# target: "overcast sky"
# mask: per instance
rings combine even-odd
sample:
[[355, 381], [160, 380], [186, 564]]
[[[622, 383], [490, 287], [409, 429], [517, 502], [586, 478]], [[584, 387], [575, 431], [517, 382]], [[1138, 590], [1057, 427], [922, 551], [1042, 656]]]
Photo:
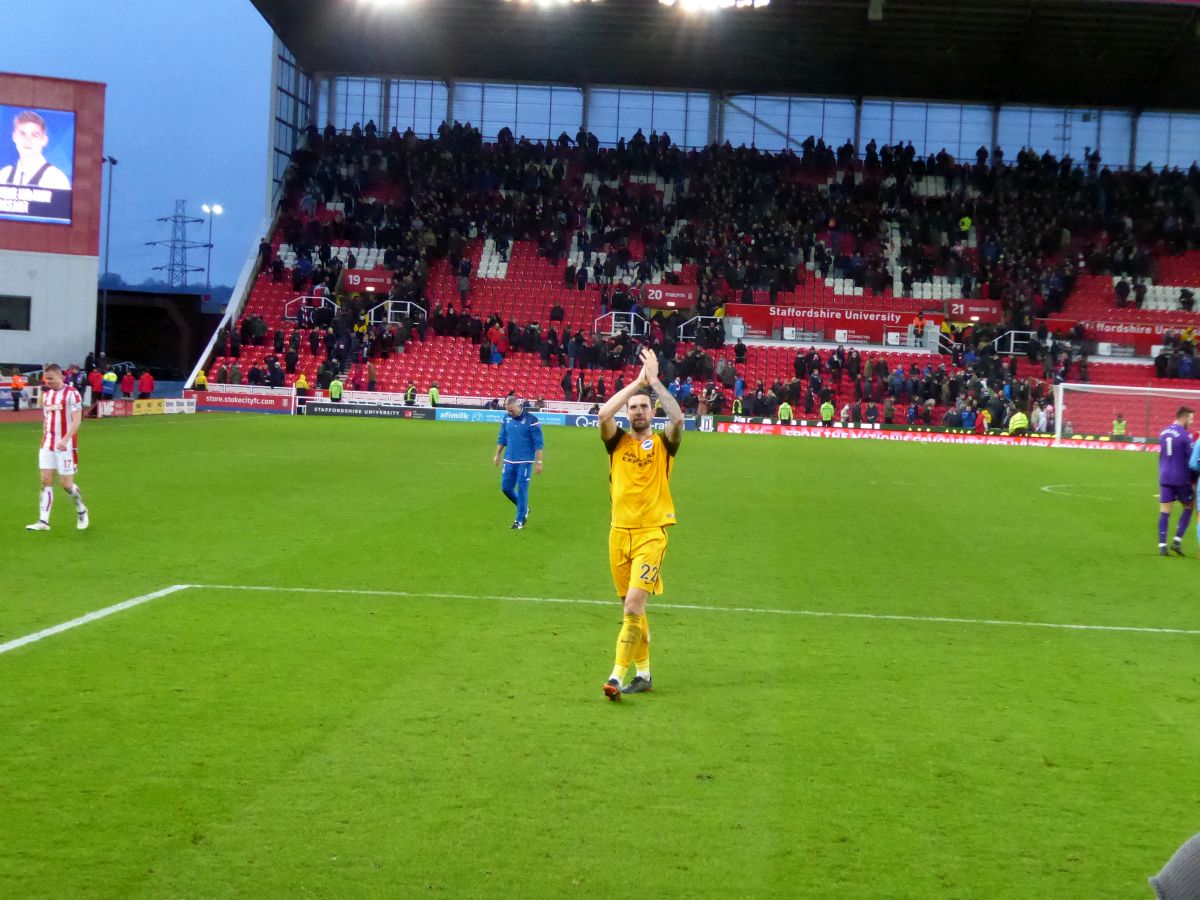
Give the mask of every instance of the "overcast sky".
[[[119, 160], [114, 172], [111, 269], [132, 283], [166, 275], [151, 270], [167, 263], [167, 248], [145, 247], [147, 241], [170, 238], [169, 226], [154, 220], [173, 213], [175, 199], [186, 199], [189, 213], [202, 218], [201, 203], [220, 203], [226, 212], [214, 221], [213, 284], [233, 284], [247, 255], [257, 246], [257, 231], [264, 215], [272, 35], [250, 0], [206, 0], [197, 4], [174, 0], [40, 0], [35, 17], [40, 22], [71, 23], [62, 29], [21, 28], [22, 40], [6, 42], [0, 70], [106, 83], [105, 152]], [[188, 227], [190, 240], [207, 241], [207, 224]], [[191, 252], [188, 265], [205, 266], [205, 250]], [[191, 274], [192, 283], [204, 284], [204, 272]], [[101, 273], [104, 267], [102, 226]]]

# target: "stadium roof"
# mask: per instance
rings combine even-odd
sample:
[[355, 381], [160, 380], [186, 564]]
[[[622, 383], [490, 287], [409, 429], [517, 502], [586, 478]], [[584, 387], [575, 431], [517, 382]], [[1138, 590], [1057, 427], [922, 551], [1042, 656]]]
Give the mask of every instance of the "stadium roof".
[[1151, 108], [1200, 108], [1200, 3], [1109, 0], [773, 0], [767, 9], [742, 9], [695, 15], [649, 0], [612, 0], [550, 7], [490, 0], [253, 0], [258, 10], [310, 73], [675, 87], [732, 92], [931, 98], [984, 102]]

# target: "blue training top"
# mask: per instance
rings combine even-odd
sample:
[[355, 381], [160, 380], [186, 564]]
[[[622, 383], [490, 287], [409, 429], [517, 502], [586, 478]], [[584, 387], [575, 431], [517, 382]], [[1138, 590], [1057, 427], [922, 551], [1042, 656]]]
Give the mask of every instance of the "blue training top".
[[543, 448], [543, 436], [539, 420], [531, 413], [523, 412], [521, 416], [514, 418], [510, 415], [506, 415], [500, 426], [498, 445], [506, 448], [504, 460], [507, 463], [531, 463], [535, 461], [535, 452]]

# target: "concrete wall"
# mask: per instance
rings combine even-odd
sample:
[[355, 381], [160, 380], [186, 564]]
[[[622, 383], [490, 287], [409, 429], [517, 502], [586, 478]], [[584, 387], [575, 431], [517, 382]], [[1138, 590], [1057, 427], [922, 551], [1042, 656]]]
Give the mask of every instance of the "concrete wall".
[[82, 363], [96, 343], [98, 257], [0, 250], [0, 294], [31, 297], [30, 331], [0, 330], [0, 361], [18, 363]]

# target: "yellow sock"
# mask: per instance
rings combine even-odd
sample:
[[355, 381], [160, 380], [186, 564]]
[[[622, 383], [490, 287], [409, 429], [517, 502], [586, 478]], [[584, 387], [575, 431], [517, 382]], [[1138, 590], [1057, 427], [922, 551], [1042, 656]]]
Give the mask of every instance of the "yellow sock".
[[616, 668], [623, 672], [627, 669], [636, 654], [643, 639], [643, 633], [642, 616], [627, 614], [623, 618], [623, 624], [616, 647]]
[[640, 618], [642, 629], [642, 637], [634, 659], [638, 674], [648, 678], [650, 667], [650, 633], [647, 615], [643, 614]]

